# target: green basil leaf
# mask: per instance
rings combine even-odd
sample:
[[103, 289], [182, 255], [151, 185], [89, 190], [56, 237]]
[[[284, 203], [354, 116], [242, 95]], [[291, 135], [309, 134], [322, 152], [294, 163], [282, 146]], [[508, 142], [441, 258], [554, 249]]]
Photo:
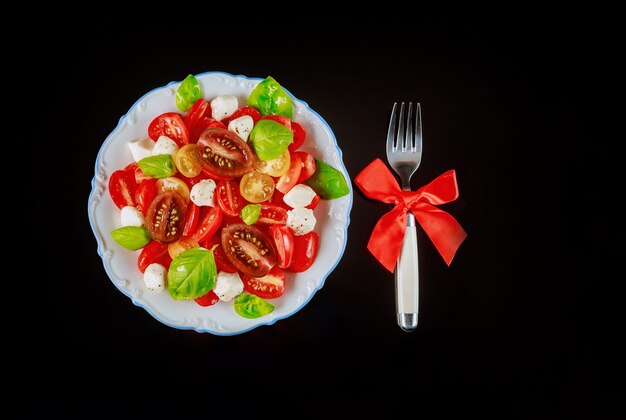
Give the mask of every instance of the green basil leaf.
[[216, 281], [217, 273], [213, 252], [201, 247], [196, 247], [183, 252], [177, 255], [172, 261], [168, 273], [168, 290], [173, 299], [178, 300], [189, 300], [202, 296], [210, 291], [214, 286]]
[[268, 161], [277, 158], [286, 150], [293, 139], [293, 133], [290, 129], [275, 121], [267, 119], [263, 119], [258, 121], [251, 132], [249, 138], [249, 142], [257, 155], [261, 160]]
[[151, 241], [148, 231], [144, 227], [130, 226], [125, 226], [112, 231], [111, 234], [112, 238], [120, 245], [127, 249], [134, 251], [144, 247]]
[[261, 81], [250, 94], [247, 101], [247, 105], [256, 108], [263, 116], [268, 115], [282, 115], [293, 119], [293, 101], [291, 98], [275, 79], [269, 75], [265, 80]]
[[258, 219], [260, 215], [261, 209], [261, 204], [248, 204], [242, 208], [241, 213], [241, 218], [247, 225], [251, 225], [255, 223]]
[[182, 82], [178, 89], [176, 93], [176, 104], [179, 109], [184, 112], [188, 111], [198, 99], [202, 98], [203, 93], [200, 85], [197, 79], [190, 73]]
[[344, 176], [343, 173], [322, 161], [315, 159], [316, 163], [316, 172], [304, 183], [311, 187], [322, 199], [328, 200], [338, 198], [349, 194], [350, 191]]
[[138, 165], [144, 174], [150, 177], [161, 178], [170, 177], [176, 173], [176, 169], [175, 164], [170, 154], [157, 154], [159, 155], [149, 156], [138, 161]]
[[269, 303], [255, 295], [243, 293], [237, 296], [234, 302], [234, 308], [237, 314], [246, 318], [257, 318], [269, 314], [275, 309], [274, 305]]

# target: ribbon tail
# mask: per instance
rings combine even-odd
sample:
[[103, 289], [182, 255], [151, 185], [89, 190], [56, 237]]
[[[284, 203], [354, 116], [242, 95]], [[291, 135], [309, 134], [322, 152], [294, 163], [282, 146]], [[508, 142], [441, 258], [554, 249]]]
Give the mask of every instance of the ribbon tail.
[[427, 203], [421, 202], [417, 209], [412, 212], [441, 255], [449, 267], [458, 249], [467, 236], [467, 234], [461, 226], [451, 215], [444, 211]]
[[406, 227], [406, 207], [402, 206], [397, 206], [381, 217], [375, 226], [368, 242], [368, 249], [372, 254], [388, 271], [393, 272], [400, 254], [405, 233]]

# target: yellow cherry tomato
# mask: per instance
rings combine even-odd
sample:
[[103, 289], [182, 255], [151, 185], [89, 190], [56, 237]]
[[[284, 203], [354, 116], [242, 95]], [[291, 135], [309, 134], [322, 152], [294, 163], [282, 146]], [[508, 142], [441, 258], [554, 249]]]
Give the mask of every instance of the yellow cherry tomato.
[[185, 182], [175, 177], [165, 177], [167, 178], [158, 179], [156, 183], [157, 188], [159, 193], [167, 191], [172, 191], [176, 192], [188, 202], [190, 201], [190, 192], [189, 188]]
[[271, 176], [254, 171], [246, 173], [241, 179], [240, 184], [240, 193], [246, 200], [252, 203], [259, 203], [268, 200], [272, 195], [274, 191], [275, 185], [274, 181]]
[[187, 144], [178, 150], [175, 156], [174, 161], [176, 167], [181, 174], [189, 178], [193, 178], [199, 175], [201, 171], [202, 166], [200, 162], [197, 158], [195, 152], [195, 144]]
[[255, 165], [255, 170], [261, 173], [267, 174], [273, 177], [279, 177], [283, 175], [288, 171], [291, 161], [290, 154], [287, 148], [280, 156], [273, 160], [265, 161], [258, 159]]

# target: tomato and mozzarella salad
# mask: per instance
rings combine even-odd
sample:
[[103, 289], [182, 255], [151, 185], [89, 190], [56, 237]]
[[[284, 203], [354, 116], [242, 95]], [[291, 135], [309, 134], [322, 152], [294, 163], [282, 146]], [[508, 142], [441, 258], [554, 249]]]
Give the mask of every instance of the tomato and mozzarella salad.
[[147, 128], [146, 136], [126, 144], [134, 161], [112, 173], [109, 180], [109, 193], [119, 212], [119, 228], [111, 232], [113, 239], [128, 250], [139, 251], [137, 266], [147, 290], [156, 294], [167, 290], [174, 300], [193, 300], [200, 306], [211, 306], [220, 301], [232, 303], [237, 314], [249, 318], [257, 318], [273, 311], [274, 305], [267, 301], [280, 297], [285, 291], [285, 272], [305, 272], [315, 261], [319, 246], [314, 209], [322, 199], [329, 200], [350, 194], [343, 173], [301, 149], [307, 135], [305, 128], [293, 119], [293, 100], [274, 78], [269, 77], [258, 83], [242, 105], [236, 96], [227, 95], [205, 98], [199, 81], [191, 74], [179, 86], [174, 100], [179, 111], [156, 115]]

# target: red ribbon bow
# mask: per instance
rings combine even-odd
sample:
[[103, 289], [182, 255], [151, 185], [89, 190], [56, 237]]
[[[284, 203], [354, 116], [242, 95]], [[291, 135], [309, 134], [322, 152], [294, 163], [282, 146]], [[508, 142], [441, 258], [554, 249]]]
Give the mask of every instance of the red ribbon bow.
[[367, 197], [387, 203], [396, 204], [393, 209], [381, 217], [374, 228], [368, 243], [368, 249], [382, 264], [387, 269], [392, 273], [400, 254], [406, 228], [408, 210], [412, 213], [431, 240], [447, 264], [450, 265], [457, 250], [467, 236], [466, 232], [451, 215], [435, 206], [453, 201], [458, 198], [459, 193], [454, 170], [447, 171], [428, 184], [415, 191], [403, 191], [392, 174], [384, 163], [379, 159], [375, 159], [354, 180], [356, 184]]

